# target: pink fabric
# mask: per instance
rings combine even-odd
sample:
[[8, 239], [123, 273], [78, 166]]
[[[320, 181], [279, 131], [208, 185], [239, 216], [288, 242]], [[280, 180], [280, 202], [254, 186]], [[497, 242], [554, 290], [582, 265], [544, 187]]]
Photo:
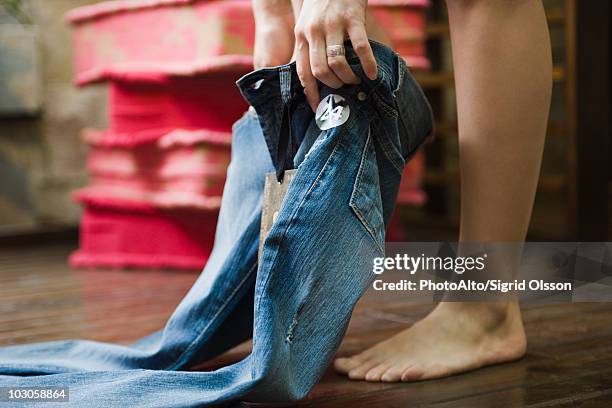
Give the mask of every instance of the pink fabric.
[[396, 208], [396, 210], [393, 214], [386, 232], [385, 238], [386, 242], [403, 242], [407, 240], [408, 236], [406, 230], [403, 228], [399, 214]]
[[200, 129], [190, 130], [184, 129], [158, 128], [156, 129], [149, 129], [136, 132], [116, 132], [108, 130], [104, 130], [84, 129], [82, 136], [84, 141], [88, 143], [103, 147], [135, 147], [142, 144], [151, 143], [156, 143], [160, 148], [169, 147], [175, 145], [189, 145], [200, 142], [206, 142], [212, 144], [230, 145], [231, 141], [231, 131], [213, 131]]
[[[90, 174], [90, 185], [79, 191], [76, 196], [78, 200], [86, 200], [91, 198], [115, 200], [126, 202], [146, 203], [161, 208], [183, 207], [205, 209], [215, 209], [219, 207], [227, 168], [230, 160], [230, 149], [227, 143], [209, 143], [196, 137], [182, 137], [180, 133], [198, 133], [174, 131], [158, 139], [157, 143], [145, 143], [134, 146], [118, 144], [109, 144], [104, 136], [93, 137], [89, 136], [90, 150], [87, 166]], [[106, 137], [113, 132], [106, 132]], [[91, 135], [92, 130], [86, 134]]]
[[216, 213], [210, 212], [179, 210], [167, 211], [144, 207], [128, 209], [90, 203], [85, 207], [81, 222], [80, 249], [71, 255], [69, 262], [73, 267], [117, 267], [200, 269], [204, 266], [211, 252], [216, 224]]
[[70, 11], [66, 14], [66, 20], [72, 23], [83, 23], [84, 21], [96, 18], [107, 17], [111, 14], [128, 11], [133, 11], [156, 7], [173, 6], [188, 5], [197, 1], [211, 1], [209, 0], [116, 0], [103, 2], [77, 8]]
[[[213, 56], [205, 61], [196, 61], [191, 64], [155, 61], [117, 63], [107, 66], [93, 67], [77, 74], [75, 84], [81, 86], [106, 80], [160, 82], [171, 76], [187, 76], [210, 73], [234, 71], [241, 73], [250, 72], [253, 68], [252, 56], [242, 55], [229, 55], [227, 56]], [[416, 63], [423, 63], [419, 59]]]
[[[187, 76], [199, 73], [232, 70], [246, 72], [252, 68], [251, 53], [254, 29], [250, 0], [233, 0], [229, 1], [165, 1], [127, 3], [123, 2], [105, 3], [73, 11], [68, 17], [74, 27], [73, 41], [75, 50], [76, 81], [80, 84], [107, 79], [138, 79], [157, 80], [169, 76]], [[138, 7], [147, 3], [148, 7]]]
[[[87, 20], [125, 11], [134, 11], [140, 9], [168, 6], [187, 5], [200, 1], [213, 1], [211, 0], [121, 0], [117, 1], [109, 1], [87, 6], [80, 7], [69, 12], [66, 16], [67, 21], [74, 23], [80, 23]], [[428, 0], [370, 0], [368, 4], [394, 6], [429, 7], [430, 3]], [[227, 1], [238, 1], [236, 0], [224, 0]]]
[[[75, 51], [76, 82], [81, 85], [102, 80], [135, 80], [160, 81], [169, 76], [189, 76], [201, 73], [236, 71], [245, 72], [252, 68], [252, 53], [254, 37], [254, 22], [249, 0], [140, 0], [105, 2], [73, 10], [66, 16], [74, 28], [73, 42]], [[423, 38], [425, 16], [423, 10], [429, 3], [423, 0], [380, 0], [371, 2], [370, 7], [380, 25], [388, 30], [393, 46], [413, 68], [427, 68], [429, 64], [425, 54]]]
[[235, 85], [235, 81], [243, 74], [229, 71], [189, 77], [178, 77], [168, 78], [160, 83], [113, 81], [110, 85], [109, 117], [110, 129], [117, 133], [130, 133], [160, 129], [196, 129], [214, 132], [230, 133], [232, 125], [244, 112], [248, 107]]
[[[109, 129], [103, 131], [85, 130], [82, 137], [90, 146], [88, 165], [90, 185], [74, 194], [75, 198], [85, 206], [81, 227], [81, 248], [70, 258], [73, 266], [94, 266], [201, 269], [210, 254], [226, 171], [230, 158], [231, 126], [247, 108], [233, 82], [251, 69], [254, 28], [250, 0], [125, 0], [100, 3], [74, 10], [66, 16], [74, 30], [76, 84], [80, 85], [110, 79]], [[413, 69], [429, 67], [424, 48], [424, 8], [429, 5], [428, 0], [370, 0], [369, 4], [374, 17], [390, 36], [392, 45]], [[398, 200], [400, 204], [422, 205], [426, 196], [420, 189], [424, 166], [423, 156], [420, 152], [406, 168]], [[389, 239], [406, 239], [397, 215], [393, 217], [389, 232]]]
[[369, 5], [372, 16], [377, 22], [380, 27], [384, 29], [390, 40], [392, 46], [395, 51], [404, 57], [408, 66], [412, 68], [423, 69], [429, 68], [430, 64], [426, 57], [425, 40], [425, 16], [422, 10], [413, 8], [380, 5], [370, 2]]
[[377, 6], [406, 7], [425, 8], [430, 7], [431, 3], [429, 0], [369, 0], [368, 3], [369, 6]]

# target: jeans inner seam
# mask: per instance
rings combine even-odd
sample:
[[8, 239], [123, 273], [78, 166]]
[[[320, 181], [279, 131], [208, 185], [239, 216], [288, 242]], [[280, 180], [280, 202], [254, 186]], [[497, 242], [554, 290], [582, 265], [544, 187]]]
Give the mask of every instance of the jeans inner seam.
[[[282, 232], [281, 237], [285, 237], [292, 226], [298, 212], [303, 206], [304, 203], [320, 179], [327, 167], [330, 161], [335, 155], [338, 149], [342, 145], [341, 140], [355, 122], [351, 122], [350, 126], [345, 127], [341, 130], [341, 134], [334, 143], [335, 143], [334, 147], [332, 151], [316, 177], [311, 184], [304, 196], [291, 215], [284, 231]], [[267, 274], [266, 279], [261, 286], [261, 292], [265, 291], [268, 285], [271, 275], [272, 274]], [[275, 267], [277, 263], [279, 250], [275, 252], [270, 269]], [[262, 296], [260, 296], [255, 307], [255, 311], [260, 308]], [[254, 367], [251, 374], [254, 375]]]
[[219, 308], [215, 314], [204, 328], [200, 329], [202, 331], [176, 359], [174, 363], [167, 367], [166, 370], [173, 370], [180, 365], [181, 361], [180, 360], [194, 348], [199, 341], [206, 333], [208, 329], [215, 321], [218, 317], [221, 312], [225, 309], [230, 302], [235, 296], [237, 292], [241, 289], [250, 276], [251, 276], [257, 265], [255, 262], [249, 269], [245, 276], [234, 289], [230, 295], [226, 300]]

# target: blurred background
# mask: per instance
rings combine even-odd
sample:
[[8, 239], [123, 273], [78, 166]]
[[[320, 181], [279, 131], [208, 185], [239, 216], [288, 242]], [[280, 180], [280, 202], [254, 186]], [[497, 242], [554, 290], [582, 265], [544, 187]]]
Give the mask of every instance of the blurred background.
[[[249, 1], [195, 1], [157, 2], [125, 1], [105, 3], [89, 0], [0, 0], [0, 243], [7, 245], [64, 241], [75, 248], [70, 262], [75, 266], [139, 266], [200, 269], [210, 249], [229, 150], [231, 124], [246, 107], [232, 83], [249, 69], [253, 30]], [[610, 150], [610, 15], [593, 2], [570, 0], [545, 0], [554, 51], [554, 91], [542, 172], [529, 235], [532, 240], [609, 240], [612, 236], [609, 219], [612, 212]], [[456, 119], [448, 25], [443, 1], [371, 1], [371, 22], [383, 29], [396, 50], [405, 57], [430, 99], [436, 118], [436, 137], [407, 169], [389, 238], [393, 240], [427, 240], [454, 239], [457, 230], [459, 190]]]
[[[249, 0], [0, 0], [0, 346], [73, 337], [126, 344], [163, 327], [168, 317], [197, 278], [211, 251], [226, 169], [230, 159], [231, 125], [247, 108], [233, 82], [250, 69], [254, 28]], [[609, 0], [544, 0], [552, 40], [554, 89], [541, 176], [529, 234], [530, 240], [611, 241], [612, 163], [610, 155], [612, 4]], [[611, 406], [610, 346], [612, 313], [609, 304], [569, 303], [522, 309], [530, 347], [526, 358], [516, 363], [500, 365], [469, 374], [406, 387], [390, 384], [357, 384], [328, 373], [310, 397], [310, 407], [332, 395], [338, 406], [400, 406], [440, 402], [445, 406], [496, 406], [503, 400], [507, 406], [557, 406], [591, 401], [590, 406]], [[442, 0], [369, 0], [370, 33], [387, 41], [405, 59], [430, 100], [436, 119], [436, 136], [407, 166], [387, 239], [396, 241], [451, 240], [457, 239], [459, 198], [457, 124], [448, 22]], [[429, 312], [432, 305], [420, 305], [378, 292], [365, 296], [358, 305], [339, 353], [354, 354], [408, 326]], [[248, 341], [210, 363], [207, 370], [243, 358], [250, 350]]]
[[[231, 125], [247, 108], [233, 82], [250, 69], [254, 27], [249, 0], [136, 0], [108, 2], [89, 0], [0, 0], [0, 345], [79, 337], [125, 344], [160, 328], [198, 276], [210, 253], [225, 175], [230, 156]], [[554, 91], [543, 165], [529, 236], [531, 240], [607, 241], [611, 240], [610, 90], [611, 6], [609, 1], [545, 0], [554, 53]], [[371, 32], [387, 39], [404, 58], [427, 93], [436, 117], [436, 137], [406, 167], [396, 210], [388, 235], [389, 240], [456, 240], [459, 192], [456, 113], [449, 33], [444, 3], [439, 0], [369, 0]], [[592, 351], [597, 338], [588, 328], [610, 328], [609, 305], [568, 305], [534, 310], [525, 315], [530, 342], [541, 356], [551, 352], [550, 344], [567, 340], [581, 357], [584, 350]], [[380, 295], [375, 302], [363, 301], [352, 318], [348, 336], [363, 335], [362, 340], [347, 343], [355, 351], [411, 323], [428, 311], [399, 302], [385, 303]], [[530, 378], [564, 371], [556, 366], [528, 372], [527, 365], [501, 367], [500, 378]], [[569, 349], [560, 347], [550, 360], [556, 364], [564, 360]], [[535, 394], [557, 396], [575, 387], [562, 382], [558, 391]], [[477, 376], [475, 384], [448, 388], [474, 391], [482, 381]], [[431, 395], [439, 396], [438, 383], [432, 384]], [[608, 353], [609, 333], [601, 348]], [[248, 352], [248, 343], [233, 358]], [[589, 371], [587, 363], [574, 362]], [[564, 325], [554, 316], [564, 316]]]

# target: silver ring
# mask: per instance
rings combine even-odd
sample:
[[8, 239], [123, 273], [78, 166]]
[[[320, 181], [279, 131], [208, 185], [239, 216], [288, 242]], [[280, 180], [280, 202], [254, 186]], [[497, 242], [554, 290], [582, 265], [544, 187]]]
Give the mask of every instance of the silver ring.
[[344, 56], [345, 54], [345, 47], [342, 45], [330, 45], [332, 46], [327, 46], [326, 51], [328, 59], [329, 58], [340, 56]]

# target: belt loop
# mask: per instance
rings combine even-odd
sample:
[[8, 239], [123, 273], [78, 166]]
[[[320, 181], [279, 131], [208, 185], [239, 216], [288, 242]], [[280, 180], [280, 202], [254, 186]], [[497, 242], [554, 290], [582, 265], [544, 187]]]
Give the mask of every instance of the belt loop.
[[276, 174], [279, 183], [283, 180], [285, 171], [293, 167], [293, 162], [294, 150], [291, 123], [291, 67], [286, 65], [280, 68], [279, 76], [281, 96], [283, 105], [283, 109], [278, 145], [278, 166]]
[[291, 71], [290, 66], [286, 65], [280, 68], [280, 74], [279, 72], [280, 80], [280, 88], [282, 100], [285, 105], [287, 105], [291, 98]]

